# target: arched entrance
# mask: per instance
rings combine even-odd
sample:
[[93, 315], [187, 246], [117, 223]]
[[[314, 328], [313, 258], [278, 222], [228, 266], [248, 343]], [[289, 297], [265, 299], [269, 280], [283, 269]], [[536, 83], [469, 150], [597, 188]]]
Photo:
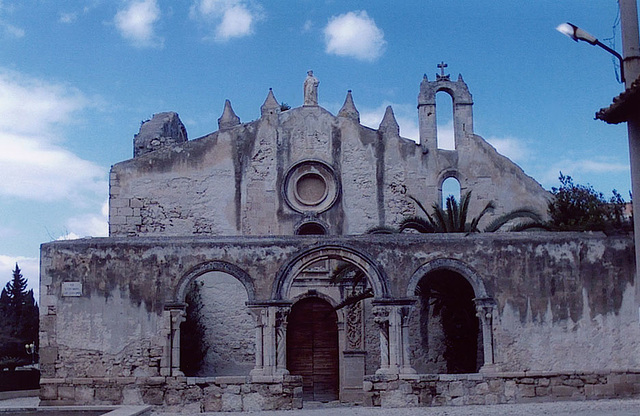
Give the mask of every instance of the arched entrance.
[[420, 318], [419, 323], [419, 336], [423, 357], [419, 360], [425, 368], [419, 368], [420, 372], [443, 373], [476, 373], [483, 363], [482, 336], [474, 302], [475, 297], [473, 288], [465, 278], [455, 271], [446, 269], [438, 269], [430, 272], [421, 279], [416, 289], [418, 300]]
[[337, 315], [333, 308], [328, 302], [316, 297], [309, 297], [301, 300], [294, 304], [289, 315], [287, 330], [287, 368], [292, 375], [301, 375], [303, 379], [303, 400], [328, 401], [339, 400], [339, 360]]

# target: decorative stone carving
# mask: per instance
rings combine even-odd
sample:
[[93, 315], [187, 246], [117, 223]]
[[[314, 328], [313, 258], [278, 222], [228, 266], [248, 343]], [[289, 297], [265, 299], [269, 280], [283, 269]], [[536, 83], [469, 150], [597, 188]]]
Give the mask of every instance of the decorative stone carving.
[[363, 333], [362, 328], [363, 323], [362, 314], [363, 313], [362, 302], [357, 302], [357, 303], [350, 305], [347, 310], [346, 319], [346, 326], [347, 350], [358, 350], [362, 349], [362, 337]]

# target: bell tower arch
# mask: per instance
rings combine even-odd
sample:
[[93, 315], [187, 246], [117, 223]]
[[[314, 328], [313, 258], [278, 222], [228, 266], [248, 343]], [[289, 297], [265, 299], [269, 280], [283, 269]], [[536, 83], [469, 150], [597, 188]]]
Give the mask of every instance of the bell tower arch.
[[459, 74], [457, 81], [451, 81], [449, 74], [445, 74], [446, 63], [442, 62], [438, 65], [440, 73], [436, 74], [435, 81], [430, 81], [425, 73], [421, 85], [418, 100], [420, 145], [429, 152], [435, 152], [437, 148], [437, 119], [436, 94], [441, 91], [445, 92], [451, 97], [453, 105], [453, 118], [454, 140], [456, 149], [464, 143], [465, 137], [473, 134], [473, 116], [472, 112], [473, 100], [467, 85]]

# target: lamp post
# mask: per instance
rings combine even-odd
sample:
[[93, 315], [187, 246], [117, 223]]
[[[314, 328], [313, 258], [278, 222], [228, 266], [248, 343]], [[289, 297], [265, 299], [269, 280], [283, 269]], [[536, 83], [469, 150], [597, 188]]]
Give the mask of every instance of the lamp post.
[[32, 360], [32, 364], [36, 363], [35, 362], [35, 343], [33, 342], [29, 344], [25, 344], [25, 349], [27, 353], [27, 354], [31, 355]]
[[[616, 56], [620, 61], [621, 77], [626, 89], [625, 93], [635, 94], [638, 87], [634, 87], [634, 83], [640, 84], [640, 40], [638, 23], [637, 0], [618, 0], [620, 11], [621, 32], [623, 52], [623, 56], [600, 42], [593, 36], [574, 25], [567, 23], [559, 25], [556, 29], [577, 41], [584, 41], [594, 45], [599, 46]], [[633, 212], [636, 218], [634, 222], [634, 235], [636, 266], [635, 285], [636, 290], [635, 299], [640, 315], [640, 219], [640, 164], [640, 112], [633, 108], [623, 121], [627, 121], [630, 161]], [[599, 117], [608, 122], [605, 118]]]
[[592, 45], [598, 46], [617, 57], [620, 63], [621, 81], [625, 82], [623, 58], [619, 53], [602, 43], [595, 37], [572, 23], [566, 22], [557, 26], [556, 30], [566, 35], [575, 41], [584, 41]]

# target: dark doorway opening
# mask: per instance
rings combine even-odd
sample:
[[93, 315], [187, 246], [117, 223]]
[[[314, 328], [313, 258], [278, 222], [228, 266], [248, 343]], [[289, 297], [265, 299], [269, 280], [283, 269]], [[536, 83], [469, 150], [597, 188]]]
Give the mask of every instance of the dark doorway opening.
[[428, 362], [430, 372], [454, 374], [459, 373], [476, 373], [483, 363], [480, 325], [473, 300], [475, 296], [472, 287], [466, 279], [458, 273], [450, 270], [443, 269], [431, 272], [423, 277], [417, 289], [420, 301], [420, 335], [424, 359]]
[[337, 316], [332, 306], [327, 302], [318, 298], [313, 297], [302, 299], [293, 306], [288, 320], [287, 333], [287, 367], [292, 375], [301, 375], [303, 379], [303, 399], [307, 400], [324, 402], [338, 400], [339, 396], [339, 366]]
[[301, 225], [298, 229], [296, 233], [298, 235], [326, 235], [326, 230], [321, 224], [314, 222], [308, 222]]

